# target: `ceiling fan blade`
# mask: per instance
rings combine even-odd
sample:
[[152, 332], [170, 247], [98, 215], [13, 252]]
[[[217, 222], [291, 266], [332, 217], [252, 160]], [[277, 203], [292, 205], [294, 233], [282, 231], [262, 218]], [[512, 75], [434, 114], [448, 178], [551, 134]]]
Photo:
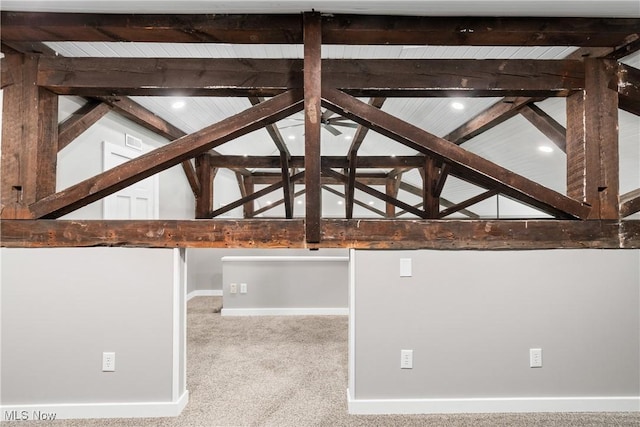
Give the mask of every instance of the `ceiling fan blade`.
[[290, 128], [303, 126], [305, 124], [301, 123], [298, 123], [300, 124], [295, 124], [284, 126], [278, 126], [278, 130], [279, 128], [280, 130]]
[[321, 117], [321, 121], [324, 122], [326, 122], [331, 117], [337, 113], [327, 109], [322, 113]]
[[351, 128], [357, 128], [358, 126], [359, 125], [347, 119], [340, 117], [336, 118], [327, 120], [326, 124], [334, 126], [339, 126]]
[[343, 135], [342, 134], [342, 132], [336, 128], [331, 125], [327, 124], [324, 124], [321, 126], [335, 136]]

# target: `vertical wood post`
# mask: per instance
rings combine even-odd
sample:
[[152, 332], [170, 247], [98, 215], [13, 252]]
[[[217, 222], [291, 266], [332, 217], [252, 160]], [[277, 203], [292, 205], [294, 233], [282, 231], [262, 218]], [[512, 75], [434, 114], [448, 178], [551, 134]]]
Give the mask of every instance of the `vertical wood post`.
[[319, 243], [321, 235], [320, 225], [322, 208], [321, 201], [321, 147], [320, 143], [321, 121], [321, 14], [313, 12], [303, 14], [304, 62], [304, 91], [305, 123], [305, 181], [306, 199], [305, 226], [306, 242], [311, 243]]
[[4, 88], [3, 101], [2, 147], [1, 166], [2, 172], [0, 216], [4, 219], [30, 218], [29, 205], [55, 192], [57, 155], [57, 116], [58, 110], [57, 95], [36, 86], [38, 58], [32, 55], [8, 54], [3, 63], [12, 75], [13, 84]]
[[613, 61], [594, 58], [585, 58], [585, 90], [571, 95], [567, 99], [567, 196], [586, 202], [593, 207], [588, 219], [615, 219], [619, 218], [618, 205], [619, 183], [618, 136], [618, 97], [617, 92], [608, 88], [608, 83], [615, 69]]
[[440, 168], [438, 168], [435, 161], [430, 157], [426, 156], [424, 169], [420, 171], [423, 179], [423, 205], [427, 218], [434, 219], [439, 217], [439, 209], [440, 205], [439, 200], [439, 195], [436, 195], [438, 185]]
[[195, 159], [196, 167], [196, 172], [200, 185], [200, 193], [196, 199], [195, 217], [199, 219], [211, 218], [211, 214], [214, 209], [213, 184], [215, 175], [217, 170], [212, 167], [211, 164], [209, 155], [205, 153], [196, 157]]

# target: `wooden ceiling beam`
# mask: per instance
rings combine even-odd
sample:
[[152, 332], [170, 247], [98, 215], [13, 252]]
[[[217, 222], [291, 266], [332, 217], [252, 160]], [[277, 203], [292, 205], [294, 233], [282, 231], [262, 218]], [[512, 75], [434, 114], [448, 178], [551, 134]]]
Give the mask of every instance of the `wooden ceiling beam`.
[[[285, 215], [288, 219], [293, 218], [293, 204], [294, 196], [290, 179], [289, 163], [291, 155], [278, 128], [275, 124], [270, 124], [265, 127], [265, 129], [276, 146], [280, 153], [280, 163], [283, 187], [285, 210]], [[260, 97], [248, 97], [251, 104], [255, 106], [264, 101], [264, 99]]]
[[[492, 17], [431, 17], [328, 14], [321, 17], [323, 44], [364, 45], [457, 45], [488, 46], [596, 46], [617, 47], [639, 38], [638, 19], [604, 18]], [[3, 25], [2, 40], [6, 42], [45, 41], [119, 41], [201, 43], [303, 44], [302, 22], [300, 14], [163, 14], [92, 14], [21, 12], [1, 11], [1, 18]]]
[[[279, 169], [281, 160], [279, 156], [255, 156], [233, 155], [214, 155], [211, 160], [213, 167], [234, 169], [235, 168]], [[370, 169], [411, 168], [421, 167], [424, 163], [424, 156], [419, 155], [415, 156], [358, 156], [358, 169]], [[321, 166], [339, 169], [343, 169], [349, 167], [349, 159], [345, 156], [321, 156]], [[304, 156], [292, 156], [289, 161], [289, 166], [295, 168], [304, 168]]]
[[[285, 203], [285, 197], [274, 202], [259, 209], [255, 210], [253, 216], [257, 216], [262, 214], [272, 209]], [[303, 190], [296, 191], [293, 195], [293, 199], [300, 196], [305, 194], [307, 190], [301, 189]]]
[[63, 149], [85, 131], [112, 110], [110, 105], [100, 101], [90, 100], [58, 125], [58, 151]]
[[532, 124], [559, 148], [562, 152], [566, 152], [566, 128], [560, 124], [540, 108], [532, 103], [528, 103], [517, 111]]
[[[421, 218], [425, 218], [425, 212], [395, 198], [377, 190], [357, 180], [356, 179], [355, 186], [356, 188], [366, 193], [383, 201], [388, 204], [391, 204], [407, 211]], [[323, 168], [321, 172], [327, 176], [335, 178], [345, 183], [348, 181], [348, 176], [327, 168]]]
[[495, 190], [489, 190], [467, 200], [450, 207], [443, 210], [438, 214], [438, 218], [443, 218], [447, 216], [460, 211], [475, 204], [492, 197], [499, 193]]
[[[418, 197], [422, 197], [422, 189], [411, 184], [405, 181], [401, 181], [399, 184], [399, 189], [400, 189]], [[456, 204], [441, 196], [439, 198], [439, 203], [446, 208], [450, 208]], [[461, 209], [460, 213], [470, 218], [477, 219], [481, 217], [473, 212], [466, 209]], [[421, 202], [414, 207], [418, 208], [423, 206], [425, 204]], [[399, 212], [397, 216], [407, 213], [405, 212]]]
[[620, 217], [625, 218], [640, 211], [640, 189], [637, 189], [630, 192], [624, 194], [620, 196]]
[[299, 111], [302, 107], [303, 97], [301, 91], [290, 91], [205, 128], [193, 134], [187, 135], [150, 152], [38, 201], [30, 206], [32, 214], [35, 218], [56, 218], [102, 198], [145, 178], [198, 155], [226, 142], [256, 130]]
[[[296, 59], [127, 58], [85, 58], [43, 57], [39, 63], [38, 84], [62, 95], [97, 96], [127, 95], [236, 96], [254, 97], [275, 95], [289, 89], [303, 87], [303, 61]], [[488, 59], [484, 60], [458, 59], [348, 59], [323, 59], [321, 63], [323, 84], [344, 90], [356, 96], [390, 97], [459, 96], [563, 96], [584, 88], [584, 68], [579, 60]]]
[[618, 91], [619, 99], [619, 108], [636, 115], [640, 115], [640, 69], [635, 68], [618, 62], [616, 76], [618, 78], [611, 81], [609, 87]]
[[322, 122], [321, 99], [322, 75], [322, 63], [321, 54], [322, 36], [321, 17], [319, 13], [306, 11], [303, 15], [304, 65], [304, 135], [305, 144], [304, 148], [305, 158], [305, 187], [307, 191], [305, 199], [305, 236], [308, 243], [320, 243], [321, 235], [320, 225], [322, 209], [321, 186], [321, 128]]
[[304, 241], [304, 219], [255, 219], [240, 221], [236, 219], [193, 220], [4, 220], [0, 232], [0, 246], [17, 248], [121, 246], [165, 248], [170, 247], [211, 248], [319, 248], [400, 249], [476, 250], [588, 248], [640, 249], [640, 221], [598, 220], [575, 221], [559, 220], [452, 220], [322, 219], [322, 238], [321, 243], [310, 245]]
[[[249, 202], [257, 199], [278, 189], [283, 187], [284, 183], [283, 181], [279, 181], [264, 188], [247, 195], [212, 212], [210, 217], [214, 218], [232, 210]], [[295, 182], [296, 180], [303, 179], [305, 175], [304, 171], [290, 177], [290, 182]]]
[[[361, 125], [358, 125], [354, 134], [348, 153], [348, 181], [345, 187], [345, 204], [346, 218], [351, 219], [353, 215], [354, 198], [356, 174], [358, 166], [358, 157], [357, 153], [365, 138], [369, 130], [368, 128]], [[371, 98], [368, 103], [376, 108], [381, 108], [386, 99], [384, 98]]]
[[389, 114], [368, 105], [340, 91], [333, 89], [323, 89], [323, 105], [328, 108], [407, 146], [424, 154], [451, 165], [456, 175], [462, 175], [479, 185], [497, 189], [502, 193], [557, 217], [566, 218], [585, 218], [591, 210], [589, 206], [556, 192], [457, 146]]
[[[385, 218], [385, 212], [381, 211], [382, 210], [377, 209], [370, 205], [354, 198], [354, 204], [364, 208]], [[341, 197], [346, 200], [346, 194], [345, 194], [326, 185], [322, 185], [322, 189], [339, 197]]]

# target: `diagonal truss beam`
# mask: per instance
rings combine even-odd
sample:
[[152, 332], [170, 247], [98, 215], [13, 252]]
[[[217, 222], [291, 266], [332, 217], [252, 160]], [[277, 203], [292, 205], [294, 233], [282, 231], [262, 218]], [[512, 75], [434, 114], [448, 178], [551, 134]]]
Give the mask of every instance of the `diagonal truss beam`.
[[[421, 218], [426, 218], [425, 212], [386, 194], [357, 181], [355, 183], [355, 187], [360, 190], [389, 204], [391, 204], [407, 211]], [[335, 178], [345, 183], [348, 181], [348, 176], [328, 168], [323, 168], [322, 173], [327, 176]]]
[[465, 150], [446, 140], [438, 137], [380, 110], [370, 106], [339, 90], [324, 88], [323, 93], [323, 105], [402, 144], [441, 161], [451, 164], [456, 173], [480, 185], [495, 189], [508, 196], [560, 218], [585, 218], [591, 210], [589, 206], [556, 192], [481, 157]]
[[[375, 208], [359, 200], [355, 199], [353, 203], [364, 208], [383, 217], [385, 216], [385, 212]], [[339, 197], [346, 199], [346, 195], [337, 190], [334, 189], [326, 185], [322, 185], [322, 189]]]
[[[284, 186], [284, 181], [280, 181], [239, 199], [220, 208], [216, 210], [211, 213], [211, 218], [221, 215], [247, 203], [279, 189]], [[298, 179], [302, 179], [306, 173], [303, 171], [290, 177], [288, 181], [293, 182]]]
[[555, 144], [558, 148], [564, 152], [566, 152], [566, 129], [545, 112], [533, 103], [530, 103], [520, 108], [519, 113]]
[[[399, 185], [400, 189], [405, 191], [418, 197], [422, 197], [422, 189], [419, 188], [405, 181], [401, 181]], [[440, 196], [439, 201], [440, 205], [444, 206], [445, 208], [449, 208], [455, 205], [454, 203], [445, 198], [441, 197]], [[473, 212], [466, 209], [463, 209], [459, 212], [470, 218], [476, 219], [481, 217]], [[420, 204], [413, 206], [419, 208], [423, 206], [423, 202], [418, 203]], [[406, 211], [398, 212], [397, 216], [407, 213]]]
[[465, 201], [449, 207], [440, 212], [438, 216], [439, 218], [443, 218], [447, 216], [460, 211], [475, 204], [492, 197], [498, 194], [498, 190], [489, 190]]
[[[276, 207], [285, 203], [285, 199], [284, 198], [276, 201], [268, 205], [256, 210], [255, 211], [253, 216], [256, 216], [268, 211]], [[307, 190], [303, 189], [295, 192], [293, 196], [295, 200], [295, 198], [305, 194]]]
[[610, 83], [610, 87], [614, 84], [614, 90], [617, 90], [619, 95], [619, 107], [628, 112], [636, 115], [640, 115], [640, 69], [635, 68], [625, 64], [619, 63], [617, 65], [617, 81]]
[[[285, 209], [285, 215], [287, 219], [293, 218], [293, 201], [295, 197], [292, 188], [292, 184], [289, 179], [290, 178], [289, 163], [291, 156], [289, 151], [280, 132], [275, 124], [268, 124], [265, 128], [271, 138], [276, 146], [280, 153], [281, 169], [283, 186], [283, 190]], [[255, 106], [264, 101], [264, 99], [259, 97], [248, 97], [251, 104]]]
[[[353, 217], [353, 209], [356, 175], [358, 164], [358, 157], [357, 153], [367, 134], [369, 129], [361, 125], [358, 125], [348, 152], [349, 170], [348, 180], [345, 191], [346, 195], [345, 200], [346, 218], [349, 219]], [[386, 100], [385, 98], [371, 98], [368, 104], [380, 109]]]
[[108, 104], [98, 101], [91, 100], [76, 111], [68, 118], [58, 125], [58, 151], [60, 151], [99, 120], [112, 109]]
[[640, 211], [640, 189], [637, 189], [630, 192], [624, 194], [620, 196], [620, 217], [623, 218], [627, 217]]
[[301, 110], [303, 98], [301, 91], [293, 90], [282, 94], [194, 133], [178, 139], [173, 142], [81, 182], [53, 195], [43, 198], [29, 207], [34, 218], [56, 218], [109, 195], [132, 184], [198, 155], [224, 143], [263, 127]]

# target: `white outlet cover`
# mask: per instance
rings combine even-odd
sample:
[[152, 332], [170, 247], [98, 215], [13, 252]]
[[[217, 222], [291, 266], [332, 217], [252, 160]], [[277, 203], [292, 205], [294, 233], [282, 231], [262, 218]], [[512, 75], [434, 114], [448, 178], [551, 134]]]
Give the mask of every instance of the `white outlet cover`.
[[542, 366], [542, 349], [540, 348], [531, 348], [530, 351], [530, 367], [533, 368], [541, 368]]
[[401, 369], [412, 369], [413, 367], [413, 350], [401, 350]]
[[400, 260], [400, 277], [411, 277], [412, 275], [412, 259], [410, 258], [403, 258], [401, 259]]
[[247, 292], [247, 284], [245, 283], [241, 283], [240, 286], [240, 293], [242, 294], [246, 294]]
[[102, 371], [105, 372], [115, 372], [115, 352], [103, 352], [103, 356]]

